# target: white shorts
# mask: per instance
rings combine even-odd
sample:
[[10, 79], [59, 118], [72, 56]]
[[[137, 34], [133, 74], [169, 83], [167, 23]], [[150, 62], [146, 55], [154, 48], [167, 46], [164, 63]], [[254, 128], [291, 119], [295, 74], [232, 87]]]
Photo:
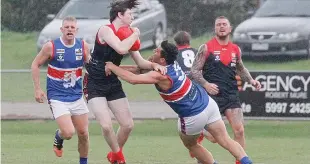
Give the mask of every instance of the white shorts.
[[63, 102], [56, 100], [52, 100], [51, 98], [50, 102], [49, 102], [52, 113], [55, 119], [63, 115], [67, 114], [76, 115], [80, 115], [85, 114], [89, 112], [88, 108], [82, 96], [79, 100], [72, 102]]
[[218, 106], [214, 100], [209, 96], [209, 103], [207, 107], [200, 113], [194, 116], [187, 117], [183, 117], [178, 119], [178, 130], [184, 134], [189, 135], [196, 135], [202, 132], [204, 130], [203, 129], [207, 128], [207, 125], [212, 123], [218, 120], [220, 120], [222, 119], [219, 110]]

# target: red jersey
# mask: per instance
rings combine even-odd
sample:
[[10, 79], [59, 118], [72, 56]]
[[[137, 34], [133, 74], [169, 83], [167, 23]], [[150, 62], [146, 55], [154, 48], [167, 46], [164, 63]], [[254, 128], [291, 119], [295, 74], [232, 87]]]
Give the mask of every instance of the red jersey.
[[208, 82], [217, 84], [219, 88], [219, 94], [215, 96], [225, 97], [229, 98], [232, 95], [238, 95], [238, 88], [236, 78], [236, 62], [240, 59], [241, 55], [241, 50], [237, 45], [230, 42], [226, 45], [220, 45], [216, 39], [214, 38], [206, 43], [207, 48], [205, 65], [203, 69], [203, 76]]

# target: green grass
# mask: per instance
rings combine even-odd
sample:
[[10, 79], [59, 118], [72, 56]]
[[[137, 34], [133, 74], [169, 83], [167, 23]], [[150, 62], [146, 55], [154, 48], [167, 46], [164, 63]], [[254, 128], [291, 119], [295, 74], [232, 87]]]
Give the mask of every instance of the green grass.
[[[253, 159], [254, 163], [275, 164], [308, 163], [310, 156], [310, 144], [309, 140], [310, 132], [309, 128], [310, 122], [292, 122], [262, 121], [246, 121], [247, 151], [248, 155]], [[51, 121], [2, 121], [2, 138], [1, 143], [2, 147], [2, 163], [9, 164], [25, 163], [28, 164], [43, 164], [77, 163], [78, 158], [77, 149], [77, 138], [75, 135], [72, 140], [65, 142], [64, 157], [56, 159], [52, 151], [53, 135], [57, 125]], [[124, 152], [127, 158], [129, 164], [193, 164], [196, 162], [188, 156], [188, 152], [182, 144], [177, 134], [176, 125], [176, 120], [170, 120], [168, 121], [137, 121], [133, 132], [126, 145]], [[91, 121], [90, 126], [90, 143], [89, 164], [107, 163], [105, 158], [106, 154], [109, 150], [101, 134], [100, 129], [97, 123]], [[203, 145], [212, 152], [215, 159], [222, 164], [230, 164], [234, 161], [232, 156], [222, 148], [216, 144], [212, 144], [205, 140]], [[231, 133], [229, 126], [227, 130]]]
[[273, 70], [286, 71], [290, 71], [294, 70], [299, 71], [310, 71], [310, 60], [298, 60], [287, 62], [271, 61], [263, 62], [259, 62], [249, 61], [245, 60], [244, 63], [245, 67], [246, 67], [250, 70], [259, 70], [268, 71]]
[[[12, 32], [2, 31], [1, 66], [2, 69], [30, 69], [31, 62], [36, 54], [36, 33], [21, 34]], [[1, 92], [2, 96], [2, 101], [33, 101], [33, 86], [30, 73], [2, 73], [2, 88]], [[245, 60], [244, 63], [246, 67], [250, 70], [304, 70], [310, 70], [310, 60], [297, 60], [285, 62], [274, 61], [274, 62], [267, 61], [267, 62], [256, 61], [251, 61]], [[126, 92], [130, 100], [161, 100], [157, 93], [153, 86], [147, 85], [136, 85], [134, 86], [124, 82], [123, 85]], [[192, 47], [198, 48], [200, 44], [204, 43], [211, 37], [210, 34], [206, 34], [200, 37], [192, 39]], [[152, 55], [152, 50], [148, 49], [146, 50], [140, 51], [144, 58], [146, 58]], [[129, 57], [125, 57], [122, 62], [122, 64], [134, 64], [133, 60]], [[41, 82], [42, 88], [45, 88], [45, 76], [43, 73], [41, 77]]]
[[4, 69], [30, 69], [30, 68], [32, 61], [36, 55], [37, 51], [36, 50], [36, 45], [37, 33], [28, 33], [24, 34], [11, 32], [3, 31], [1, 33], [1, 68]]

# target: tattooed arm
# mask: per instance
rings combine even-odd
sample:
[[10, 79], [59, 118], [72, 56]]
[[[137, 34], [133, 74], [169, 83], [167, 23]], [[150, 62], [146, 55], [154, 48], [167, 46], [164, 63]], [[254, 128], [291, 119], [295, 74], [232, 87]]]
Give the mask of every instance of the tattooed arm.
[[242, 80], [247, 82], [249, 83], [257, 89], [255, 90], [259, 90], [261, 87], [261, 85], [259, 81], [253, 79], [251, 75], [248, 70], [248, 68], [247, 70], [243, 64], [241, 57], [241, 49], [240, 51], [240, 56], [238, 60], [237, 61], [236, 65], [237, 73], [241, 78]]
[[236, 66], [237, 72], [237, 73], [241, 78], [243, 81], [250, 83], [253, 79], [247, 68], [246, 69], [243, 63], [241, 57], [237, 62]]
[[204, 44], [199, 47], [197, 54], [193, 63], [189, 77], [194, 80], [198, 82], [201, 86], [204, 86], [207, 82], [204, 78], [202, 74], [202, 70], [204, 65], [206, 61], [206, 58], [205, 53], [207, 48], [205, 44]]
[[207, 47], [204, 43], [204, 45], [201, 45], [199, 48], [191, 69], [190, 75], [189, 77], [194, 80], [198, 82], [200, 85], [204, 87], [209, 94], [214, 95], [218, 94], [219, 90], [217, 85], [212, 83], [207, 82], [204, 78], [202, 74], [202, 70], [205, 64], [206, 60], [206, 53]]

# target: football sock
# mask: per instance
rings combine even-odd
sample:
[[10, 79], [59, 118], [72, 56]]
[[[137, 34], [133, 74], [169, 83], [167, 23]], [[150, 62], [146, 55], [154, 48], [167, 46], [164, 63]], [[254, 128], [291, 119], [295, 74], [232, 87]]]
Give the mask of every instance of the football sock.
[[80, 157], [80, 164], [87, 164], [87, 159], [89, 158], [86, 158]]
[[250, 157], [244, 156], [246, 157], [243, 157], [240, 161], [241, 164], [252, 164], [252, 161], [248, 158]]

